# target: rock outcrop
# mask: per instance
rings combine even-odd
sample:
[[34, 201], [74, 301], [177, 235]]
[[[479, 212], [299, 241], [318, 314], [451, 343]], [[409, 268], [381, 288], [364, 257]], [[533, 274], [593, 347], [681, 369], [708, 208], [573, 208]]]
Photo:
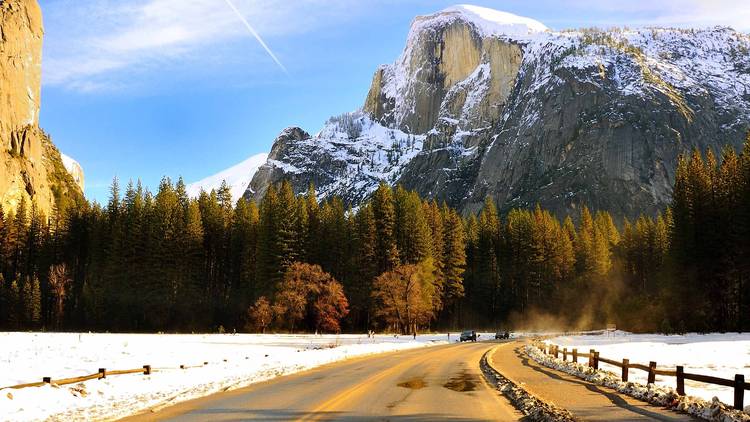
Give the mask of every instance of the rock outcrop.
[[64, 200], [82, 198], [82, 192], [64, 166], [59, 152], [48, 137], [38, 126], [41, 90], [41, 62], [43, 31], [41, 9], [35, 0], [1, 0], [0, 5], [0, 92], [1, 98], [0, 105], [0, 204], [6, 211], [15, 209], [23, 197], [31, 204], [32, 200], [41, 212], [49, 216], [54, 206]]
[[584, 205], [630, 217], [663, 209], [669, 203], [678, 155], [694, 148], [719, 150], [727, 144], [739, 148], [750, 125], [750, 36], [727, 28], [696, 30], [660, 29], [588, 30], [553, 32], [534, 20], [474, 6], [458, 6], [414, 20], [404, 51], [395, 63], [378, 68], [362, 110], [330, 120], [319, 134], [310, 137], [300, 129], [286, 130], [277, 138], [267, 164], [255, 176], [245, 196], [260, 199], [269, 184], [288, 178], [300, 193], [313, 181], [323, 198], [336, 193], [353, 205], [366, 198], [381, 180], [400, 184], [469, 212], [477, 210], [489, 195], [503, 208], [535, 206], [536, 202], [562, 215]]

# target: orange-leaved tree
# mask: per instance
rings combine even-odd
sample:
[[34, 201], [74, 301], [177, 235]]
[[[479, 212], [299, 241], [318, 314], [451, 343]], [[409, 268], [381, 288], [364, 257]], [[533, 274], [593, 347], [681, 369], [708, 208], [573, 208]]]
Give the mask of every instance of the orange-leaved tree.
[[340, 332], [340, 322], [348, 313], [348, 301], [344, 294], [342, 285], [318, 265], [295, 262], [289, 266], [277, 288], [275, 307], [280, 318], [284, 319], [292, 332], [299, 322], [305, 322], [308, 330]]

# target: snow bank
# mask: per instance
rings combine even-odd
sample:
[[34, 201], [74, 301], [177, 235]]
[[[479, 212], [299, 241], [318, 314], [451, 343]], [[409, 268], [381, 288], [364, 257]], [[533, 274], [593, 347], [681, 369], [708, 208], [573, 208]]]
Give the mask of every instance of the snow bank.
[[[164, 406], [292, 373], [328, 363], [357, 356], [447, 343], [447, 334], [399, 337], [378, 335], [373, 339], [363, 335], [181, 335], [38, 333], [0, 333], [0, 386], [40, 381], [45, 375], [57, 379], [96, 373], [98, 368], [117, 369], [134, 369], [150, 364], [154, 372], [149, 376], [138, 374], [112, 376], [105, 379], [58, 387], [53, 385], [15, 390], [7, 389], [0, 390], [0, 414], [4, 420], [108, 420], [122, 417], [154, 407]], [[180, 370], [179, 365], [199, 367]], [[483, 333], [482, 338], [491, 339], [491, 334]], [[458, 333], [453, 333], [450, 340], [458, 339]]]
[[633, 382], [622, 382], [617, 374], [604, 370], [595, 370], [583, 364], [564, 361], [545, 354], [532, 345], [526, 345], [526, 352], [533, 360], [545, 366], [565, 372], [593, 383], [599, 385], [614, 389], [622, 393], [653, 404], [689, 414], [709, 421], [732, 422], [750, 422], [750, 417], [747, 413], [735, 410], [723, 403], [717, 398], [713, 398], [710, 402], [693, 396], [680, 396], [672, 388], [651, 384], [645, 385]]
[[[750, 333], [740, 334], [710, 334], [702, 335], [694, 333], [683, 335], [633, 334], [627, 332], [617, 331], [609, 334], [595, 335], [563, 336], [550, 339], [547, 342], [570, 349], [575, 347], [583, 351], [594, 349], [600, 352], [600, 356], [619, 361], [626, 357], [633, 363], [647, 364], [651, 361], [657, 362], [658, 367], [673, 369], [679, 365], [684, 366], [685, 372], [718, 377], [728, 379], [734, 379], [736, 373], [745, 373], [746, 379], [750, 378]], [[725, 403], [733, 403], [733, 388], [701, 383], [685, 379], [685, 393], [708, 400], [717, 397]], [[647, 373], [639, 370], [631, 370], [629, 376], [631, 380], [643, 384], [647, 383]], [[656, 376], [656, 384], [669, 387], [675, 387], [675, 377]], [[619, 373], [620, 369], [601, 362], [601, 368]], [[750, 394], [746, 393], [746, 402], [750, 402]]]

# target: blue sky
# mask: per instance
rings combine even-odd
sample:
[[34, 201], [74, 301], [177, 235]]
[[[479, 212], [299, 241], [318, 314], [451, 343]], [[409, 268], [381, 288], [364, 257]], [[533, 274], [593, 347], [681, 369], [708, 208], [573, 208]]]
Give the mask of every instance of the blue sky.
[[[288, 72], [283, 71], [224, 0], [41, 0], [46, 30], [43, 64], [43, 93], [40, 123], [62, 151], [81, 162], [86, 176], [86, 196], [101, 202], [107, 201], [109, 183], [115, 175], [122, 181], [139, 178], [153, 190], [162, 176], [183, 176], [188, 183], [216, 173], [256, 153], [269, 151], [275, 136], [286, 126], [297, 125], [312, 133], [318, 131], [328, 117], [361, 107], [377, 65], [392, 62], [401, 53], [412, 17], [437, 11], [457, 2], [453, 1], [389, 0], [231, 0], [241, 14], [259, 34]], [[478, 0], [472, 3], [537, 19], [552, 29], [649, 25], [693, 27], [727, 25], [743, 31], [750, 31], [750, 3], [746, 0], [638, 0], [556, 1]]]

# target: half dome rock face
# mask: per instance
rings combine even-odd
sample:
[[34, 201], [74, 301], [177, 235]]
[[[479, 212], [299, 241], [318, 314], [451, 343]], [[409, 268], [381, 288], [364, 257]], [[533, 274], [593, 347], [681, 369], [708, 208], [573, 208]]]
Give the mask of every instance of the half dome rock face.
[[725, 27], [699, 30], [658, 29], [571, 30], [554, 32], [532, 19], [479, 7], [461, 4], [413, 21], [404, 51], [394, 63], [377, 68], [362, 110], [332, 120], [315, 136], [291, 136], [286, 131], [276, 140], [268, 163], [256, 174], [246, 195], [259, 200], [269, 183], [290, 179], [296, 192], [304, 192], [313, 181], [322, 199], [337, 193], [353, 206], [370, 195], [380, 181], [397, 184], [470, 212], [477, 210], [489, 196], [503, 209], [533, 206], [537, 203], [562, 215], [585, 205], [630, 218], [663, 209], [669, 204], [678, 156], [695, 148], [718, 152], [728, 144], [739, 149], [750, 126], [750, 36]]
[[1, 0], [0, 5], [0, 92], [2, 96], [0, 106], [0, 204], [6, 211], [15, 209], [22, 199], [29, 203], [34, 202], [39, 210], [47, 216], [51, 215], [54, 205], [71, 198], [81, 198], [82, 192], [64, 166], [60, 154], [47, 135], [38, 126], [41, 90], [41, 59], [43, 32], [41, 10], [36, 0]]
[[382, 66], [377, 70], [364, 107], [365, 111], [382, 123], [412, 133], [427, 133], [441, 118], [475, 122], [490, 121], [498, 116], [510, 92], [520, 67], [522, 51], [518, 44], [547, 29], [544, 25], [530, 19], [475, 6], [462, 5], [449, 8], [432, 15], [417, 17], [412, 24], [404, 52], [394, 64]]

